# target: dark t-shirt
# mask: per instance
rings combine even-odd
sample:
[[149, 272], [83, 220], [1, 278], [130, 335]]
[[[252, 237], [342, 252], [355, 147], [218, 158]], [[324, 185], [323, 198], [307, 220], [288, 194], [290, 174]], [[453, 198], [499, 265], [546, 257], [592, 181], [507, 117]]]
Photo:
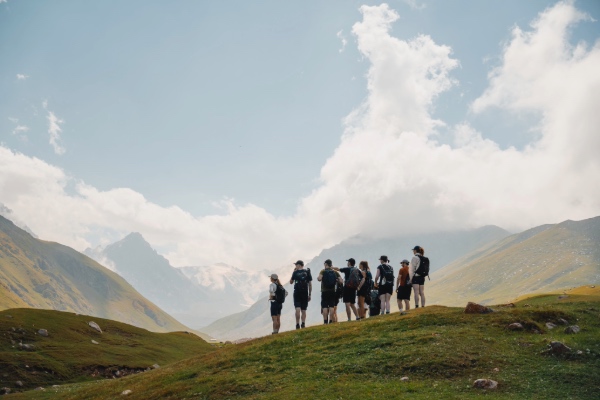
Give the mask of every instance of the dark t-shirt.
[[[308, 292], [308, 282], [310, 282], [313, 280], [310, 269], [306, 269], [302, 268], [304, 269], [294, 271], [291, 278], [294, 282], [294, 290], [297, 291], [304, 291], [304, 290]], [[304, 284], [299, 280], [304, 273], [306, 273], [306, 283]]]
[[[382, 285], [384, 277], [385, 277], [385, 270], [389, 271], [390, 271], [390, 268], [393, 274], [393, 267], [390, 267], [392, 266], [386, 264], [384, 267], [384, 265], [380, 265], [376, 268], [379, 270], [379, 284]], [[386, 281], [385, 285], [392, 285], [394, 284], [393, 280], [392, 282], [388, 282]]]

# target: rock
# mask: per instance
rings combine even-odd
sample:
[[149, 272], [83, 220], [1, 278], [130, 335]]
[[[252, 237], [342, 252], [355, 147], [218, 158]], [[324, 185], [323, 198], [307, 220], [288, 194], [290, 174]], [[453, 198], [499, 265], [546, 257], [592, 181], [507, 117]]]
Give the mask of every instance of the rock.
[[577, 325], [572, 325], [574, 326], [570, 326], [565, 329], [565, 333], [570, 334], [575, 334], [580, 332], [580, 327]]
[[490, 379], [478, 379], [474, 381], [473, 386], [474, 388], [485, 389], [496, 389], [499, 383], [495, 381]]
[[523, 330], [524, 328], [522, 324], [517, 322], [515, 323], [511, 323], [511, 324], [507, 326], [507, 329], [515, 331], [518, 330]]
[[578, 355], [583, 355], [583, 351], [579, 350], [575, 353]]
[[[591, 288], [595, 288], [595, 286], [591, 286]], [[8, 316], [7, 315], [7, 317], [8, 317]], [[11, 316], [11, 318], [12, 318], [12, 317]]]
[[120, 394], [122, 395], [126, 395], [124, 396], [131, 394], [132, 392], [132, 390], [128, 390], [130, 389], [124, 391]]
[[548, 344], [548, 349], [545, 350], [541, 353], [545, 354], [549, 354], [556, 355], [565, 354], [571, 352], [571, 348], [570, 348], [561, 342], [555, 341], [553, 341]]
[[47, 330], [45, 329], [40, 329], [39, 331], [38, 329], [38, 334], [44, 337], [48, 337], [49, 335]]
[[91, 320], [88, 324], [90, 327], [94, 329], [100, 333], [102, 333], [102, 331], [98, 324], [92, 321]]
[[158, 369], [161, 367], [159, 366], [161, 365], [156, 364], [152, 365], [152, 368], [154, 369]]
[[227, 345], [229, 345], [234, 344], [230, 341], [226, 341], [225, 344]]
[[[11, 315], [5, 315], [7, 316], [5, 317], [10, 319], [14, 317]], [[592, 287], [593, 289], [593, 286]]]
[[33, 351], [35, 348], [36, 347], [32, 344], [27, 344], [19, 343], [18, 347], [24, 350], [31, 351]]
[[493, 370], [494, 372], [498, 372], [501, 370], [498, 368], [494, 368]]
[[569, 297], [568, 295], [562, 295], [557, 298], [560, 300], [565, 299]]
[[91, 340], [91, 343], [96, 344], [96, 345], [100, 343], [94, 340]]
[[550, 330], [554, 329], [557, 325], [551, 322], [547, 322], [546, 325], [546, 327]]
[[23, 385], [22, 381], [17, 381], [16, 380], [15, 385], [19, 387], [23, 387]]
[[485, 314], [493, 312], [491, 308], [478, 304], [471, 302], [469, 302], [466, 307], [464, 312], [468, 314]]
[[400, 379], [403, 383], [404, 382], [409, 381], [409, 377], [405, 377], [407, 376], [403, 377]]
[[39, 391], [43, 391], [46, 390], [42, 387], [38, 387], [33, 390]]
[[7, 387], [2, 387], [4, 388], [0, 388], [0, 395], [4, 395], [9, 394], [11, 393], [11, 389]]
[[557, 320], [558, 323], [562, 325], [568, 325], [568, 321], [564, 319], [561, 318]]
[[122, 376], [121, 375], [121, 371], [118, 370], [114, 372], [114, 375], [118, 377]]

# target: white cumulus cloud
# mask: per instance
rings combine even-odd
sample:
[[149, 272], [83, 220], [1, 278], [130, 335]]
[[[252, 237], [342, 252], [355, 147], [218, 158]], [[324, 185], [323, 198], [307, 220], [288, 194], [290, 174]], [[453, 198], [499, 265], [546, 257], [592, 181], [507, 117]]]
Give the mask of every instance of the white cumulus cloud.
[[339, 50], [340, 54], [341, 53], [344, 51], [347, 44], [347, 40], [343, 34], [343, 30], [341, 30], [337, 32], [336, 36], [341, 40], [342, 46]]
[[48, 121], [48, 132], [50, 135], [49, 142], [53, 148], [55, 153], [59, 155], [64, 154], [66, 150], [60, 143], [62, 130], [61, 126], [65, 121], [57, 117], [52, 111], [48, 111], [47, 117]]
[[[426, 34], [408, 41], [390, 36], [390, 27], [399, 17], [388, 5], [360, 7], [364, 18], [352, 27], [360, 52], [371, 65], [367, 74], [368, 96], [345, 120], [341, 143], [321, 169], [320, 186], [300, 201], [294, 216], [276, 217], [254, 204], [240, 205], [231, 200], [223, 201], [224, 215], [195, 216], [176, 206], [162, 207], [147, 200], [143, 195], [125, 187], [103, 191], [69, 177], [64, 171], [40, 160], [0, 147], [0, 200], [42, 238], [54, 240], [82, 249], [92, 245], [87, 238], [101, 233], [112, 236], [138, 230], [154, 245], [171, 249], [167, 256], [175, 265], [209, 265], [217, 261], [254, 270], [272, 268], [317, 254], [322, 249], [358, 233], [376, 236], [472, 227], [491, 223], [513, 230], [569, 219], [580, 219], [600, 215], [600, 167], [597, 105], [600, 101], [600, 45], [569, 44], [569, 28], [587, 18], [569, 2], [561, 2], [540, 14], [527, 31], [516, 28], [502, 52], [500, 65], [490, 73], [489, 86], [471, 106], [476, 114], [497, 106], [516, 113], [532, 111], [540, 115], [538, 134], [524, 149], [502, 148], [466, 122], [453, 127], [454, 143], [450, 145], [437, 142], [437, 129], [445, 124], [431, 116], [438, 96], [456, 85], [451, 73], [459, 64], [448, 46], [437, 44]], [[66, 191], [67, 183], [75, 186], [75, 195]]]
[[29, 76], [24, 74], [17, 74], [16, 76], [17, 80], [25, 80], [29, 78]]

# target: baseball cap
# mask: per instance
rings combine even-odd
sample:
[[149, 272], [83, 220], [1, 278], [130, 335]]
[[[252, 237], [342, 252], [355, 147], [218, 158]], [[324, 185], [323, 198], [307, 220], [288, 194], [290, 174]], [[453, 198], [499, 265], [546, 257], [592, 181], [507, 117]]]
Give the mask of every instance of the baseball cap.
[[278, 275], [276, 274], [272, 274], [271, 273], [270, 278], [276, 280], [278, 279]]
[[401, 264], [409, 264], [409, 261], [405, 259], [401, 261]]
[[304, 266], [304, 262], [301, 260], [299, 260], [295, 262], [294, 265], [299, 265]]
[[418, 246], [416, 246], [411, 250], [418, 250], [416, 251], [420, 250], [420, 246], [416, 245]]
[[330, 266], [332, 266], [332, 261], [330, 259], [326, 259], [328, 260], [325, 260], [324, 264], [326, 264]]
[[352, 263], [350, 264], [355, 264], [356, 262], [354, 258], [350, 258], [347, 260], [345, 261]]
[[382, 255], [379, 259], [379, 260], [384, 261], [388, 261], [388, 257], [386, 255]]

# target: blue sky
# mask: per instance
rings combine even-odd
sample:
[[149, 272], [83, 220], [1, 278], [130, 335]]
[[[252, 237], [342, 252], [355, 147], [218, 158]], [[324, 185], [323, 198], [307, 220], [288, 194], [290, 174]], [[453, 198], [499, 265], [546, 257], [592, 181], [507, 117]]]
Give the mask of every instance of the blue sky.
[[[353, 26], [364, 18], [360, 6], [382, 4], [344, 0], [288, 2], [274, 1], [105, 1], [101, 2], [8, 0], [0, 3], [0, 143], [8, 150], [59, 168], [68, 178], [61, 178], [67, 195], [77, 196], [77, 185], [82, 182], [100, 192], [126, 187], [160, 208], [178, 207], [195, 218], [230, 215], [231, 211], [221, 200], [232, 197], [238, 206], [254, 205], [272, 219], [287, 219], [299, 214], [304, 200], [322, 188], [327, 168], [343, 146], [344, 118], [371, 100], [367, 73], [377, 63], [357, 47], [357, 35], [352, 33]], [[431, 96], [431, 107], [424, 106], [433, 118], [444, 121], [428, 138], [440, 144], [453, 144], [457, 125], [465, 124], [502, 149], [526, 150], [541, 134], [539, 120], [545, 109], [537, 106], [515, 109], [498, 98], [476, 113], [470, 106], [492, 86], [487, 74], [505, 63], [505, 49], [513, 40], [512, 30], [517, 26], [528, 32], [531, 22], [557, 1], [397, 1], [387, 3], [400, 17], [391, 23], [390, 36], [408, 44], [420, 34], [428, 35], [438, 46], [449, 46], [458, 66], [447, 67], [450, 85]], [[564, 35], [570, 46], [586, 40], [589, 52], [600, 35], [598, 21], [576, 21]], [[563, 3], [599, 20], [600, 1], [581, 0]], [[81, 243], [96, 244], [89, 238], [103, 235], [100, 222], [94, 220], [83, 229]], [[350, 167], [363, 157], [374, 165], [379, 162], [377, 153], [358, 152], [339, 162]], [[503, 220], [490, 212], [491, 218], [478, 218], [479, 223]], [[33, 216], [22, 211], [21, 219], [32, 225]], [[60, 137], [54, 146], [49, 143], [51, 130]], [[125, 225], [116, 229], [119, 234], [134, 227]], [[324, 245], [344, 238], [330, 236]], [[364, 229], [354, 225], [347, 234]], [[550, 220], [565, 213], [550, 213]], [[447, 197], [438, 193], [438, 203]]]

